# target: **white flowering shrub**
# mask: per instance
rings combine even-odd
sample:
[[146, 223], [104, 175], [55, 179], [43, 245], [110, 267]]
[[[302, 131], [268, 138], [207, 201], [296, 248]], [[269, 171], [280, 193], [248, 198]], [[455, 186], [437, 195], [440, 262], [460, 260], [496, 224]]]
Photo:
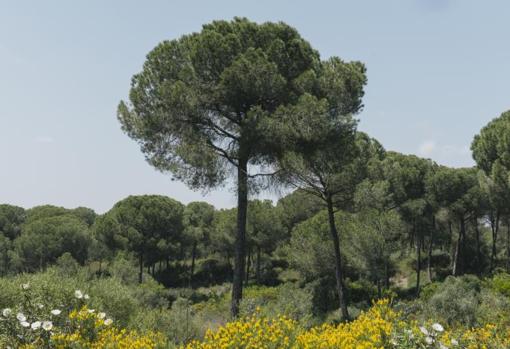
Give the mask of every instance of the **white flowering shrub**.
[[[94, 313], [95, 310], [87, 308], [86, 302], [90, 299], [89, 295], [79, 290], [75, 290], [74, 295], [74, 301], [69, 304], [62, 304], [57, 308], [51, 306], [51, 300], [39, 300], [34, 295], [29, 283], [24, 283], [20, 285], [20, 291], [23, 296], [21, 304], [14, 305], [11, 307], [2, 308], [0, 316], [0, 348], [18, 348], [23, 347], [52, 348], [52, 337], [58, 333], [71, 333], [77, 325], [72, 320], [72, 313], [76, 309], [86, 309], [90, 313]], [[95, 318], [102, 321], [102, 325], [107, 326], [111, 325], [113, 320], [106, 317], [106, 313], [98, 312]]]

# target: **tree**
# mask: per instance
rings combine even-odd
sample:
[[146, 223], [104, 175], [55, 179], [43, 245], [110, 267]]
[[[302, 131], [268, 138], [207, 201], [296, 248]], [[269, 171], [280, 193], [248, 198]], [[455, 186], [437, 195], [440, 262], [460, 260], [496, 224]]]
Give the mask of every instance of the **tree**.
[[[284, 237], [284, 230], [279, 217], [278, 213], [271, 200], [254, 200], [249, 202], [249, 208], [247, 221], [251, 239], [250, 240], [251, 244], [255, 247], [256, 257], [255, 272], [257, 283], [261, 283], [261, 253], [270, 253], [275, 249], [277, 245]], [[249, 276], [248, 273], [249, 269], [247, 267], [247, 281]], [[247, 257], [250, 258], [251, 252], [250, 250]]]
[[11, 265], [10, 264], [10, 257], [9, 255], [12, 250], [13, 241], [11, 240], [1, 232], [0, 233], [0, 275], [3, 276], [7, 274], [10, 270]]
[[215, 207], [205, 202], [190, 202], [184, 210], [183, 217], [184, 233], [185, 237], [191, 244], [191, 256], [192, 258], [189, 279], [190, 285], [192, 285], [198, 245], [201, 243], [207, 243], [210, 239], [211, 231], [213, 228], [213, 224], [215, 212]]
[[[508, 208], [508, 202], [510, 202], [510, 184], [509, 180], [510, 168], [510, 111], [506, 111], [486, 125], [474, 139], [471, 145], [472, 155], [478, 166], [484, 174], [480, 179], [480, 185], [487, 198], [488, 204], [487, 216], [491, 227], [492, 243], [490, 263], [490, 270], [493, 269], [496, 263], [497, 251], [496, 244], [497, 242], [501, 218], [510, 216], [510, 211]], [[508, 255], [508, 259], [510, 262], [510, 242], [509, 242], [507, 247]], [[506, 240], [510, 241], [510, 231], [509, 227], [509, 235]]]
[[12, 240], [16, 238], [20, 234], [22, 229], [22, 225], [25, 221], [26, 217], [26, 211], [21, 207], [6, 204], [2, 204], [0, 207], [0, 231], [7, 237]]
[[[164, 196], [154, 195], [142, 195], [140, 196], [130, 196], [118, 202], [114, 206], [107, 214], [108, 218], [105, 218], [104, 224], [111, 227], [113, 231], [110, 235], [103, 234], [103, 238], [115, 245], [119, 240], [126, 244], [127, 248], [137, 255], [139, 263], [139, 283], [143, 282], [143, 271], [144, 261], [154, 262], [154, 256], [161, 256], [161, 244], [165, 245], [178, 242], [182, 237], [182, 225], [183, 205], [177, 201]], [[120, 240], [117, 235], [122, 237]]]
[[427, 190], [438, 207], [442, 207], [447, 209], [452, 220], [457, 221], [459, 229], [452, 259], [452, 274], [455, 276], [463, 273], [465, 258], [464, 253], [466, 241], [466, 227], [469, 222], [469, 218], [479, 206], [479, 197], [480, 193], [478, 185], [477, 172], [475, 168], [461, 168], [457, 169], [441, 167], [429, 179], [427, 185]]
[[96, 215], [92, 209], [84, 207], [80, 207], [73, 209], [69, 209], [62, 207], [50, 205], [42, 205], [40, 206], [36, 206], [30, 209], [26, 210], [26, 217], [25, 221], [27, 224], [42, 218], [46, 218], [67, 215], [71, 215], [79, 219], [90, 227], [94, 223]]
[[[335, 273], [335, 254], [331, 247], [331, 239], [329, 236], [329, 229], [328, 215], [326, 210], [322, 210], [311, 218], [297, 224], [292, 231], [289, 243], [282, 248], [283, 254], [288, 261], [291, 267], [297, 270], [304, 282], [309, 282], [322, 277], [331, 278]], [[349, 218], [342, 212], [336, 212], [336, 220], [345, 222], [341, 228], [346, 226], [345, 221]], [[345, 259], [344, 254], [341, 258]], [[345, 236], [339, 235], [343, 238]]]
[[[179, 39], [163, 42], [149, 53], [142, 72], [133, 77], [129, 97], [131, 104], [121, 102], [118, 108], [118, 117], [125, 132], [139, 143], [149, 163], [161, 171], [168, 172], [192, 188], [212, 188], [224, 183], [227, 177], [234, 172], [237, 188], [238, 211], [231, 312], [233, 316], [238, 316], [244, 272], [247, 209], [249, 185], [256, 185], [255, 179], [269, 176], [275, 155], [278, 150], [279, 138], [268, 137], [268, 130], [279, 106], [296, 104], [303, 92], [314, 88], [309, 85], [310, 77], [321, 73], [323, 67], [319, 63], [319, 55], [294, 29], [283, 23], [256, 24], [245, 19], [236, 18], [232, 21], [217, 21], [204, 25], [201, 32], [183, 36]], [[323, 84], [331, 83], [334, 79], [330, 79]]]
[[323, 203], [321, 199], [302, 190], [294, 190], [293, 192], [278, 200], [276, 208], [280, 217], [280, 220], [287, 230], [289, 237], [293, 228], [298, 224], [310, 218], [319, 212], [323, 207]]
[[[350, 115], [360, 110], [364, 84], [366, 80], [364, 66], [357, 62], [345, 63], [336, 57], [324, 63], [323, 73], [318, 82], [320, 93], [324, 97], [320, 100], [310, 94], [302, 97], [298, 105], [289, 107], [282, 111], [282, 121], [279, 125], [287, 138], [288, 149], [284, 153], [280, 162], [284, 181], [319, 198], [327, 208], [329, 229], [335, 255], [335, 278], [341, 314], [344, 319], [348, 319], [347, 300], [343, 277], [342, 256], [340, 246], [340, 240], [334, 214], [337, 208], [351, 208], [356, 185], [363, 180], [367, 173], [371, 158], [383, 156], [384, 151], [378, 142], [363, 133], [355, 133], [356, 124]], [[303, 122], [305, 118], [313, 126], [308, 126]]]
[[74, 259], [83, 264], [87, 257], [87, 251], [91, 240], [89, 231], [87, 225], [79, 219], [71, 215], [67, 214], [65, 215], [53, 216], [42, 218], [32, 221], [24, 226], [22, 234], [14, 241], [14, 247], [16, 254], [22, 259], [22, 271], [34, 271], [44, 269], [48, 264], [53, 263], [63, 254], [67, 252], [71, 254]]
[[434, 207], [431, 203], [427, 194], [427, 179], [434, 173], [436, 166], [432, 161], [412, 155], [406, 155], [394, 152], [388, 152], [382, 166], [384, 179], [389, 183], [389, 189], [395, 206], [409, 227], [408, 232], [410, 246], [413, 247], [416, 253], [416, 294], [420, 293], [422, 264], [421, 251], [423, 250], [425, 238], [428, 234], [430, 244], [428, 249], [432, 248], [434, 225]]
[[234, 254], [235, 244], [237, 209], [233, 208], [234, 209], [223, 209], [216, 211], [214, 219], [211, 241], [211, 248], [213, 251], [218, 253], [225, 258], [228, 265], [231, 266], [231, 258]]
[[382, 285], [388, 290], [389, 286], [390, 271], [393, 270], [391, 255], [398, 250], [398, 239], [404, 227], [399, 214], [395, 210], [387, 211], [380, 211], [376, 209], [364, 209], [358, 213], [353, 220], [350, 245], [354, 253], [353, 260], [356, 260], [361, 270], [365, 272], [370, 280], [374, 282], [378, 290], [378, 296], [381, 297]]

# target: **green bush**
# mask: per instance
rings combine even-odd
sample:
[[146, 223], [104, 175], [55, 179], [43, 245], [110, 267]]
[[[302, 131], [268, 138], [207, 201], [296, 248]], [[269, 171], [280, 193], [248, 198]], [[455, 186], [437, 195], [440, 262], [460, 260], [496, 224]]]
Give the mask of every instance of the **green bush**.
[[494, 290], [507, 297], [510, 297], [510, 275], [506, 273], [499, 273], [495, 275], [494, 275], [492, 279], [489, 282], [490, 285]]
[[508, 318], [510, 311], [509, 301], [503, 296], [485, 285], [481, 280], [474, 276], [468, 275], [460, 277], [447, 277], [443, 283], [432, 286], [426, 291], [426, 295], [422, 297], [424, 304], [424, 316], [435, 321], [442, 321], [450, 325], [454, 325], [458, 324], [471, 327], [489, 322], [500, 323], [503, 319]]

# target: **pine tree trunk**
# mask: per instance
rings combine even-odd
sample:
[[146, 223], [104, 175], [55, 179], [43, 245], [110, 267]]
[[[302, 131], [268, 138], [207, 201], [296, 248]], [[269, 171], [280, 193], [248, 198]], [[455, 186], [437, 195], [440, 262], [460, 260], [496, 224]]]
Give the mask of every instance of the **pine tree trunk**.
[[508, 221], [507, 224], [507, 247], [506, 245], [507, 253], [507, 266], [506, 264], [507, 273], [510, 269], [510, 221]]
[[432, 272], [432, 260], [433, 242], [433, 238], [431, 235], [428, 248], [427, 259], [427, 273], [429, 281], [430, 282], [432, 282], [432, 277], [433, 279]]
[[261, 250], [260, 246], [257, 246], [257, 251], [256, 270], [256, 276], [257, 284], [260, 284], [261, 282]]
[[248, 247], [247, 255], [246, 260], [247, 258], [246, 266], [245, 283], [246, 287], [248, 284], [250, 274], [251, 262], [251, 247]]
[[423, 239], [419, 238], [415, 240], [417, 244], [416, 247], [416, 256], [417, 260], [416, 277], [416, 295], [418, 296], [420, 292], [420, 288], [421, 260], [421, 246], [422, 240]]
[[232, 289], [231, 312], [232, 317], [235, 318], [239, 315], [239, 305], [242, 298], [242, 293], [244, 274], [245, 253], [246, 235], [246, 221], [247, 215], [248, 193], [247, 159], [240, 159], [238, 165], [238, 175], [237, 192], [238, 196], [237, 219], [237, 231], [235, 241], [235, 252], [234, 269]]
[[477, 274], [481, 276], [482, 270], [482, 262], [481, 251], [480, 232], [478, 226], [478, 220], [476, 216], [473, 216], [473, 226], [475, 233], [476, 245], [476, 249], [477, 269]]
[[139, 278], [138, 280], [140, 284], [143, 282], [143, 254], [140, 254], [139, 257]]
[[384, 283], [385, 289], [389, 290], [390, 286], [390, 283], [389, 268], [387, 260], [385, 263], [385, 285]]
[[496, 247], [499, 229], [499, 212], [497, 212], [495, 218], [493, 214], [492, 213], [490, 219], [492, 238], [492, 246], [490, 262], [490, 271], [492, 272], [494, 268], [496, 263], [497, 251]]
[[189, 287], [192, 288], [193, 282], [193, 278], [195, 266], [196, 255], [197, 243], [195, 242], [193, 242], [192, 251], [192, 259], [190, 271], [189, 282]]
[[448, 224], [449, 234], [450, 236], [448, 242], [449, 240], [449, 244], [448, 248], [450, 251], [450, 265], [453, 271], [454, 268], [455, 258], [455, 249], [456, 245], [453, 244], [453, 238], [454, 240], [453, 232], [452, 223], [449, 219]]
[[465, 222], [464, 217], [460, 217], [460, 227], [456, 246], [454, 262], [453, 268], [452, 272], [453, 276], [457, 276], [461, 274], [462, 272], [461, 264], [462, 258], [461, 253], [462, 255], [462, 248], [465, 232]]
[[335, 256], [335, 271], [337, 291], [339, 299], [341, 314], [342, 318], [345, 320], [349, 319], [349, 316], [347, 306], [347, 297], [343, 279], [343, 273], [341, 255], [340, 244], [338, 232], [336, 226], [334, 215], [334, 209], [332, 199], [330, 195], [327, 198], [327, 206], [331, 237], [332, 237], [333, 244]]

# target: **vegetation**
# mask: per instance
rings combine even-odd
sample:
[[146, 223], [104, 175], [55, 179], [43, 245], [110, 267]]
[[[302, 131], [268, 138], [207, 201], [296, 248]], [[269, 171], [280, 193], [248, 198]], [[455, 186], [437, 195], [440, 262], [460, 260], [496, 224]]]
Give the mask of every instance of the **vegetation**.
[[[354, 116], [361, 111], [366, 75], [362, 62], [345, 62], [336, 56], [325, 61], [295, 30], [283, 23], [257, 24], [241, 18], [206, 24], [200, 32], [163, 42], [150, 52], [141, 72], [133, 77], [129, 101], [120, 103], [117, 115], [125, 133], [138, 142], [151, 165], [196, 189], [209, 189], [233, 181], [238, 201], [237, 208], [219, 210], [205, 202], [182, 203], [162, 195], [130, 196], [116, 203], [108, 212], [98, 215], [90, 208], [69, 209], [47, 205], [27, 209], [6, 204], [0, 207], [0, 346], [15, 348], [489, 348], [508, 348], [510, 335], [510, 111], [493, 120], [474, 137], [472, 148], [476, 166], [469, 168], [450, 168], [419, 157], [385, 150], [378, 141], [358, 130]], [[292, 189], [277, 202], [254, 199], [258, 190], [273, 187]]]

